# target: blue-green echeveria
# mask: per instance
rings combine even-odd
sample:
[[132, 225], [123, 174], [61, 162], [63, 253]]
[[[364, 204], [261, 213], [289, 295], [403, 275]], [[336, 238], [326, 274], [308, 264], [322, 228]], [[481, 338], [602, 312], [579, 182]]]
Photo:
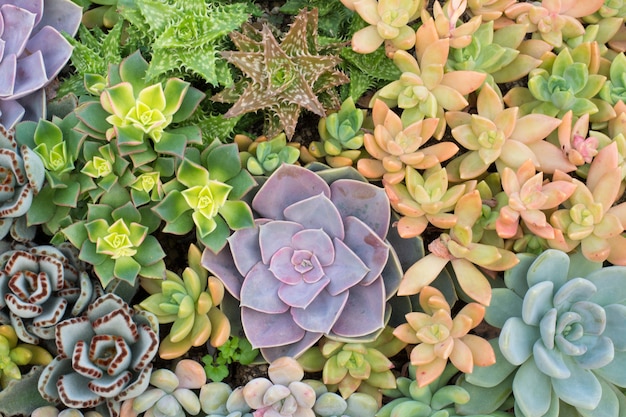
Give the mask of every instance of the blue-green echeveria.
[[153, 366], [151, 362], [157, 352], [159, 342], [157, 321], [153, 314], [143, 311], [135, 311], [119, 297], [111, 292], [96, 299], [82, 316], [65, 320], [56, 326], [55, 337], [58, 354], [46, 367], [39, 378], [38, 389], [43, 398], [50, 402], [57, 403], [61, 402], [68, 407], [80, 408], [107, 407], [110, 417], [120, 417], [120, 409], [123, 401], [136, 397], [145, 391], [149, 384]]
[[[315, 172], [299, 166], [285, 164], [278, 168], [255, 194], [251, 205], [256, 214], [256, 227], [238, 230], [228, 239], [229, 246], [217, 254], [204, 250], [202, 264], [224, 283], [227, 290], [240, 300], [242, 325], [247, 338], [270, 361], [281, 356], [298, 356], [325, 335], [343, 341], [372, 341], [385, 326], [385, 300], [395, 293], [401, 274], [395, 253], [385, 240], [390, 222], [389, 200], [381, 188], [355, 179], [359, 175], [351, 168]], [[348, 173], [356, 174], [351, 178], [344, 177]]]
[[507, 389], [511, 390], [515, 399], [516, 417], [541, 417], [571, 415], [596, 417], [624, 415], [626, 398], [620, 389], [626, 387], [626, 339], [623, 327], [626, 320], [626, 268], [619, 266], [602, 267], [601, 263], [592, 263], [579, 254], [570, 255], [557, 250], [546, 250], [541, 255], [519, 254], [520, 263], [505, 273], [506, 288], [494, 289], [492, 300], [485, 317], [490, 324], [503, 328], [495, 346], [497, 359], [494, 365], [476, 370], [466, 376], [464, 386], [468, 387], [472, 397], [468, 411], [480, 404], [487, 407]]

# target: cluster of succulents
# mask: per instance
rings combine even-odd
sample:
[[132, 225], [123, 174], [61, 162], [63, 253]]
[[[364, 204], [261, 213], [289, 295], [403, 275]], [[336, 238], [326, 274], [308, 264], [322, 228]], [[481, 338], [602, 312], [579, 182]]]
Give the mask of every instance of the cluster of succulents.
[[47, 417], [410, 417], [620, 417], [626, 415], [626, 93], [626, 6], [617, 0], [288, 0], [281, 6], [253, 0], [0, 0], [0, 415]]

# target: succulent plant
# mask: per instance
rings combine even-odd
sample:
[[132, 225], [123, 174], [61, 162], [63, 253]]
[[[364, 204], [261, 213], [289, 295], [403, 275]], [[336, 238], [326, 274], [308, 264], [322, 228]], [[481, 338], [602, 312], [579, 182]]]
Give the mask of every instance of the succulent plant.
[[626, 101], [626, 80], [623, 75], [626, 68], [626, 57], [623, 53], [619, 53], [612, 61], [610, 67], [610, 76], [601, 89], [598, 94], [601, 98], [609, 103], [613, 106], [619, 101]]
[[4, 324], [0, 326], [0, 387], [5, 389], [11, 380], [20, 380], [22, 376], [19, 366], [32, 365], [47, 365], [52, 359], [52, 355], [42, 347], [31, 344], [23, 343], [19, 343], [18, 335], [11, 325]]
[[290, 357], [281, 357], [272, 361], [268, 369], [268, 379], [262, 377], [251, 380], [243, 387], [242, 394], [246, 402], [255, 411], [253, 416], [274, 415], [289, 417], [314, 417], [313, 407], [316, 399], [316, 391], [302, 380], [304, 372], [300, 364], [294, 359]]
[[591, 122], [601, 122], [606, 121], [615, 116], [611, 104], [594, 97], [602, 89], [607, 77], [598, 73], [599, 55], [597, 43], [583, 43], [571, 51], [565, 47], [553, 60], [546, 59], [547, 63], [529, 73], [528, 87], [513, 87], [504, 97], [504, 101], [509, 107], [519, 106], [522, 114], [539, 113], [554, 117], [561, 117], [570, 109], [575, 117], [579, 117], [589, 112]]
[[599, 139], [595, 136], [588, 136], [589, 130], [589, 115], [585, 114], [574, 120], [572, 111], [568, 111], [562, 118], [562, 121], [558, 128], [557, 135], [559, 144], [564, 154], [573, 165], [579, 166], [591, 163], [594, 157], [597, 155], [599, 147]]
[[521, 2], [510, 5], [505, 11], [506, 17], [520, 23], [527, 25], [527, 32], [533, 33], [533, 37], [537, 37], [542, 39], [557, 48], [562, 46], [564, 39], [582, 35], [584, 32], [584, 28], [582, 24], [577, 18], [589, 15], [597, 11], [603, 4], [605, 0], [595, 0], [583, 3], [578, 2], [574, 0], [562, 0], [560, 1], [536, 2]]
[[0, 238], [3, 238], [9, 234], [14, 239], [21, 242], [27, 242], [34, 237], [35, 229], [27, 226], [26, 215], [32, 203], [33, 198], [43, 187], [45, 176], [45, 170], [43, 162], [37, 154], [25, 145], [18, 146], [14, 136], [14, 130], [7, 130], [0, 124], [0, 155], [3, 155], [1, 168], [0, 183], [3, 191], [0, 197]]
[[[623, 209], [625, 203], [615, 204], [619, 196], [622, 171], [618, 165], [618, 158], [617, 143], [614, 142], [601, 150], [594, 158], [589, 169], [586, 183], [576, 179], [571, 179], [577, 187], [568, 200], [564, 203], [564, 207], [553, 212], [550, 217], [550, 223], [554, 227], [555, 237], [548, 240], [550, 247], [569, 252], [580, 245], [580, 249], [585, 257], [590, 260], [599, 262], [607, 259], [615, 265], [626, 265], [626, 254], [622, 248], [626, 239], [621, 234], [626, 223], [624, 218]], [[556, 174], [553, 179], [561, 179]]]
[[146, 77], [149, 65], [137, 50], [118, 64], [111, 65], [108, 72], [108, 82], [100, 93], [100, 100], [86, 102], [75, 111], [81, 122], [76, 129], [97, 139], [113, 141], [120, 156], [129, 158], [135, 168], [154, 162], [160, 154], [182, 159], [188, 143], [199, 143], [201, 139], [200, 129], [194, 126], [175, 127], [171, 124], [186, 120], [193, 112], [205, 95], [187, 82], [177, 78], [170, 78], [164, 83], [147, 84]]
[[405, 179], [405, 167], [409, 166], [416, 169], [428, 169], [449, 159], [458, 152], [458, 147], [450, 142], [443, 142], [420, 148], [424, 144], [429, 141], [439, 122], [438, 119], [428, 118], [405, 126], [399, 117], [381, 100], [376, 100], [373, 105], [372, 116], [374, 127], [373, 133], [365, 133], [363, 143], [367, 152], [372, 158], [360, 158], [357, 163], [357, 168], [359, 172], [368, 178], [376, 179], [381, 178], [388, 184], [396, 184]]
[[69, 0], [35, 0], [30, 2], [14, 1], [3, 2], [0, 12], [0, 17], [3, 23], [0, 39], [4, 45], [0, 59], [3, 66], [0, 96], [0, 124], [9, 129], [22, 119], [36, 121], [45, 116], [46, 101], [44, 87], [50, 83], [63, 68], [71, 56], [72, 47], [60, 32], [65, 32], [72, 36], [77, 32], [82, 13], [81, 8]]
[[439, 119], [439, 125], [433, 136], [439, 139], [443, 136], [445, 128], [444, 110], [452, 110], [459, 111], [466, 107], [468, 103], [464, 96], [475, 90], [483, 84], [487, 74], [474, 71], [458, 71], [444, 72], [449, 53], [449, 39], [435, 39], [421, 50], [415, 49], [420, 52], [417, 61], [412, 55], [405, 51], [398, 51], [394, 54], [393, 61], [402, 72], [400, 79], [392, 82], [376, 92], [369, 103], [371, 107], [377, 99], [383, 100], [389, 107], [398, 107], [402, 109], [401, 121], [407, 125], [428, 117]]
[[196, 74], [214, 86], [232, 84], [232, 76], [227, 67], [227, 63], [219, 57], [220, 46], [228, 33], [239, 28], [255, 9], [247, 3], [238, 2], [230, 3], [208, 3], [202, 0], [179, 0], [165, 3], [157, 0], [117, 0], [119, 13], [139, 32], [149, 45], [152, 51], [152, 58], [146, 74], [147, 81], [157, 80], [167, 74], [182, 75], [188, 73]]
[[483, 22], [493, 21], [503, 16], [505, 9], [516, 2], [516, 0], [467, 0], [469, 11], [474, 15], [480, 15]]
[[405, 183], [390, 184], [383, 180], [384, 188], [392, 206], [401, 216], [397, 224], [398, 232], [401, 237], [413, 237], [421, 235], [429, 223], [441, 229], [449, 229], [455, 225], [457, 218], [453, 213], [456, 204], [469, 188], [471, 184], [459, 184], [449, 187], [447, 172], [439, 163], [427, 169], [423, 175], [408, 165], [405, 169]]
[[240, 134], [235, 136], [234, 141], [238, 145], [242, 166], [252, 174], [257, 176], [268, 175], [275, 171], [278, 167], [284, 163], [291, 164], [296, 163], [300, 155], [299, 149], [295, 146], [290, 145], [297, 145], [294, 143], [287, 144], [285, 133], [282, 133], [269, 140], [266, 136], [261, 136], [254, 140], [245, 135]]
[[80, 250], [79, 259], [93, 265], [93, 269], [104, 288], [115, 279], [125, 281], [133, 285], [138, 276], [163, 279], [165, 275], [164, 252], [156, 238], [149, 234], [149, 227], [142, 224], [142, 214], [129, 202], [117, 208], [101, 204], [92, 204], [88, 206], [86, 220], [77, 221], [61, 231], [73, 245]]
[[466, 304], [452, 319], [450, 306], [441, 292], [434, 287], [426, 286], [420, 291], [419, 300], [423, 312], [411, 312], [406, 315], [406, 323], [402, 324], [395, 329], [393, 334], [405, 343], [417, 345], [411, 349], [410, 358], [410, 363], [416, 367], [416, 379], [418, 387], [422, 388], [436, 380], [444, 371], [449, 359], [456, 368], [465, 373], [472, 373], [475, 366], [488, 366], [495, 363], [495, 355], [488, 342], [480, 337], [467, 333], [482, 322], [486, 307], [476, 303]]
[[357, 392], [352, 394], [345, 400], [339, 395], [333, 392], [323, 392], [325, 393], [319, 394], [313, 407], [316, 416], [323, 417], [374, 417], [378, 411], [379, 407], [375, 399], [367, 394]]
[[557, 118], [541, 114], [529, 114], [524, 116], [518, 107], [506, 108], [499, 95], [489, 84], [485, 84], [478, 95], [477, 102], [477, 114], [450, 111], [446, 113], [446, 120], [451, 129], [452, 136], [468, 151], [451, 161], [446, 167], [450, 179], [454, 181], [476, 178], [484, 174], [494, 162], [500, 173], [506, 167], [517, 170], [525, 161], [530, 160], [543, 171], [550, 173], [557, 169], [566, 172], [574, 171], [575, 165], [569, 162], [558, 147], [544, 140], [562, 122]]
[[487, 270], [502, 271], [509, 269], [519, 262], [511, 251], [490, 245], [474, 242], [473, 229], [482, 214], [482, 201], [478, 190], [473, 190], [460, 198], [456, 205], [454, 214], [457, 219], [449, 233], [443, 233], [428, 246], [430, 253], [416, 262], [406, 270], [398, 291], [398, 295], [411, 295], [416, 294], [435, 280], [449, 262], [452, 266], [460, 289], [470, 298], [479, 302], [484, 305], [489, 305], [491, 297], [491, 287], [486, 278], [477, 266]]
[[178, 234], [185, 234], [191, 231], [195, 224], [198, 240], [212, 251], [217, 252], [225, 245], [231, 229], [237, 230], [253, 226], [252, 212], [246, 202], [240, 200], [256, 182], [247, 171], [242, 169], [236, 144], [223, 144], [217, 139], [206, 147], [201, 155], [189, 154], [180, 164], [176, 173], [176, 178], [164, 185], [164, 198], [153, 209], [156, 214], [166, 222], [163, 232]]
[[207, 413], [207, 417], [252, 417], [251, 410], [243, 396], [243, 387], [239, 387], [234, 390], [227, 384], [222, 382], [209, 382], [201, 387], [199, 397], [203, 412]]
[[253, 349], [251, 345], [246, 339], [235, 336], [231, 336], [227, 341], [220, 345], [212, 355], [208, 354], [201, 358], [205, 365], [204, 368], [208, 378], [215, 382], [219, 382], [225, 379], [229, 374], [229, 366], [234, 363], [241, 365], [249, 365], [255, 362], [258, 356], [258, 349]]
[[217, 254], [204, 250], [202, 264], [223, 282], [227, 290], [240, 301], [242, 322], [246, 337], [270, 361], [281, 356], [298, 356], [320, 339], [322, 335], [349, 341], [372, 341], [384, 327], [384, 300], [392, 295], [399, 279], [394, 253], [385, 241], [390, 219], [389, 202], [381, 188], [347, 177], [356, 172], [350, 168], [329, 172], [330, 185], [317, 173], [296, 165], [281, 165], [255, 194], [251, 206], [257, 214], [256, 227], [236, 231], [229, 239], [229, 246]]
[[339, 107], [337, 94], [333, 87], [347, 83], [349, 78], [335, 68], [341, 60], [337, 55], [326, 55], [324, 49], [318, 44], [317, 33], [318, 9], [308, 10], [304, 9], [298, 15], [279, 44], [268, 26], [264, 26], [260, 32], [247, 23], [242, 26], [242, 32], [233, 32], [229, 35], [240, 51], [221, 52], [222, 56], [243, 71], [245, 77], [233, 86], [212, 97], [214, 101], [235, 103], [224, 116], [231, 117], [260, 110], [266, 110], [264, 133], [270, 138], [284, 131], [288, 140], [292, 139], [302, 107], [324, 118], [327, 109]]
[[85, 27], [89, 28], [100, 27], [111, 28], [120, 20], [120, 16], [117, 10], [118, 8], [118, 0], [85, 0], [85, 2], [89, 4], [89, 7], [84, 10], [81, 22]]
[[95, 411], [90, 411], [82, 412], [81, 410], [73, 408], [67, 408], [60, 410], [53, 406], [43, 406], [37, 408], [32, 412], [31, 417], [103, 417], [102, 414]]
[[327, 163], [332, 167], [349, 166], [361, 156], [361, 149], [363, 146], [363, 135], [362, 126], [366, 112], [365, 110], [357, 109], [352, 98], [350, 97], [343, 102], [339, 111], [329, 114], [326, 118], [321, 118], [318, 124], [318, 132], [322, 141], [312, 141], [309, 145], [309, 152], [314, 156], [318, 158], [325, 157]]
[[[10, 250], [5, 247], [0, 256], [0, 323], [11, 323], [21, 341], [33, 344], [39, 343], [40, 339], [54, 339], [54, 328], [56, 324], [67, 318], [80, 315], [87, 307], [96, 292], [83, 263], [78, 261], [78, 252], [70, 245], [66, 243], [57, 247], [46, 245], [27, 247], [20, 245]], [[4, 246], [9, 246], [2, 242]]]
[[188, 415], [198, 415], [201, 409], [201, 404], [197, 394], [192, 390], [201, 388], [206, 382], [206, 378], [203, 368], [199, 363], [189, 359], [183, 359], [177, 363], [174, 372], [167, 369], [158, 369], [153, 371], [150, 376], [150, 386], [138, 396], [124, 401], [122, 408], [122, 414], [126, 417], [135, 417], [141, 414], [146, 416], [163, 417], [184, 417]]
[[354, 11], [369, 25], [353, 34], [352, 39], [352, 48], [356, 53], [367, 54], [373, 52], [384, 43], [389, 55], [397, 49], [406, 50], [413, 48], [415, 42], [414, 30], [407, 24], [420, 17], [420, 12], [426, 4], [420, 0], [342, 0], [343, 5]]
[[200, 265], [201, 251], [193, 244], [189, 246], [188, 257], [188, 267], [182, 272], [182, 278], [167, 269], [165, 280], [142, 279], [142, 285], [151, 295], [139, 303], [139, 307], [156, 315], [160, 324], [173, 323], [169, 333], [161, 342], [159, 350], [159, 357], [166, 359], [171, 359], [182, 356], [193, 346], [200, 346], [204, 344], [210, 339], [210, 343], [216, 347], [225, 343], [230, 334], [230, 324], [227, 318], [218, 307], [224, 295], [224, 288], [221, 282], [215, 277], [209, 277], [207, 271]]
[[575, 415], [618, 415], [624, 412], [624, 394], [617, 389], [626, 386], [626, 381], [621, 371], [626, 355], [626, 347], [619, 328], [626, 315], [625, 297], [623, 284], [624, 267], [615, 266], [602, 268], [601, 263], [590, 262], [579, 254], [569, 255], [557, 250], [547, 250], [540, 255], [518, 254], [521, 263], [505, 273], [506, 288], [495, 290], [491, 304], [487, 309], [485, 318], [489, 323], [502, 329], [496, 344], [498, 359], [491, 367], [477, 369], [474, 373], [465, 375], [466, 384], [475, 392], [470, 401], [482, 409], [493, 408], [495, 399], [486, 398], [484, 388], [499, 384], [513, 390], [516, 415], [527, 417], [560, 414], [560, 410]]
[[395, 378], [391, 370], [393, 365], [389, 358], [398, 354], [406, 345], [392, 334], [393, 329], [387, 326], [375, 341], [367, 343], [345, 343], [324, 338], [315, 346], [309, 349], [298, 360], [306, 372], [317, 372], [322, 371], [322, 380], [330, 390], [334, 392], [338, 390], [343, 399], [347, 399], [357, 391], [367, 394], [376, 399], [378, 403], [382, 403], [382, 395], [381, 390], [395, 388]]
[[433, 2], [432, 17], [425, 9], [421, 14], [422, 25], [418, 30], [418, 36], [423, 36], [427, 31], [433, 39], [441, 39], [445, 38], [450, 39], [450, 48], [462, 48], [467, 46], [472, 40], [474, 33], [481, 24], [482, 18], [478, 16], [474, 16], [465, 22], [460, 19], [465, 12], [467, 5], [467, 0], [447, 0], [442, 7], [438, 0]]
[[119, 297], [111, 292], [96, 299], [82, 316], [65, 320], [58, 324], [55, 329], [55, 336], [58, 354], [45, 368], [39, 380], [38, 387], [43, 398], [52, 403], [61, 402], [68, 407], [81, 408], [89, 408], [106, 405], [110, 417], [120, 417], [121, 401], [135, 397], [144, 392], [148, 385], [153, 366], [151, 362], [158, 349], [158, 324], [155, 317], [149, 312], [135, 311]]
[[543, 178], [543, 172], [536, 173], [532, 161], [528, 160], [520, 166], [516, 172], [506, 166], [502, 173], [502, 187], [508, 201], [499, 208], [499, 215], [495, 223], [497, 234], [503, 238], [512, 238], [518, 233], [520, 218], [528, 230], [536, 235], [545, 239], [555, 239], [554, 229], [549, 223], [545, 212], [557, 208], [574, 193], [577, 187], [573, 182], [567, 180], [567, 175], [563, 174], [559, 180], [549, 182]]

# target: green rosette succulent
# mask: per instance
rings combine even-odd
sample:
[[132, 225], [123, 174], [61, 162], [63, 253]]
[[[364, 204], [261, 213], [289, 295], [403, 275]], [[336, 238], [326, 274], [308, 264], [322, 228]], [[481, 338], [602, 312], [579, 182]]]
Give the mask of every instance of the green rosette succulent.
[[86, 219], [76, 222], [61, 231], [75, 247], [81, 249], [78, 258], [93, 265], [95, 273], [104, 287], [116, 279], [128, 282], [133, 286], [138, 276], [149, 278], [165, 278], [165, 265], [163, 261], [165, 254], [158, 241], [154, 236], [147, 234], [154, 231], [142, 223], [142, 214], [129, 202], [117, 208], [102, 204], [89, 204]]
[[620, 53], [612, 60], [610, 67], [610, 77], [603, 86], [598, 95], [604, 100], [608, 102], [613, 106], [619, 101], [626, 102], [626, 57], [624, 53]]
[[256, 183], [248, 171], [242, 170], [236, 143], [223, 145], [216, 139], [200, 155], [190, 152], [180, 165], [176, 173], [176, 178], [164, 185], [165, 197], [152, 209], [167, 223], [162, 231], [174, 234], [186, 234], [195, 227], [198, 240], [209, 249], [217, 253], [225, 245], [231, 229], [237, 230], [254, 226], [252, 212], [246, 202], [238, 200]]
[[504, 102], [510, 107], [519, 106], [522, 114], [537, 113], [543, 114], [553, 117], [563, 117], [570, 109], [576, 118], [589, 113], [591, 122], [600, 122], [608, 120], [615, 115], [610, 103], [594, 97], [602, 90], [606, 77], [598, 73], [598, 64], [599, 58], [597, 44], [593, 43], [583, 43], [573, 50], [563, 49], [554, 59], [546, 57], [541, 67], [529, 72], [528, 87], [514, 87], [504, 97]]
[[168, 270], [165, 280], [142, 280], [142, 285], [151, 295], [139, 303], [140, 307], [156, 315], [160, 324], [173, 323], [168, 335], [160, 344], [159, 352], [160, 358], [171, 359], [179, 357], [186, 353], [192, 346], [202, 346], [209, 340], [214, 347], [224, 344], [230, 335], [230, 324], [227, 318], [218, 307], [224, 295], [224, 286], [217, 278], [208, 276], [208, 272], [200, 265], [201, 251], [193, 244], [189, 246], [188, 257], [189, 266], [182, 272], [182, 278]]
[[471, 401], [459, 408], [460, 412], [492, 412], [512, 391], [515, 401], [515, 415], [526, 417], [536, 417], [569, 415], [596, 416], [623, 416], [626, 398], [621, 390], [626, 386], [626, 374], [622, 371], [626, 365], [626, 342], [623, 331], [623, 324], [626, 319], [626, 292], [624, 284], [626, 269], [621, 266], [602, 267], [601, 263], [588, 261], [579, 253], [571, 255], [550, 248], [537, 256], [529, 254], [518, 254], [520, 264], [505, 272], [505, 288], [494, 289], [491, 303], [487, 309], [485, 318], [488, 323], [502, 329], [499, 338], [493, 340], [492, 346], [496, 352], [496, 363], [489, 367], [479, 368], [461, 378], [461, 385], [472, 393]]
[[269, 175], [277, 169], [282, 163], [292, 164], [296, 162], [300, 156], [300, 152], [298, 148], [287, 144], [286, 135], [282, 133], [269, 140], [263, 135], [254, 141], [247, 136], [243, 135], [236, 135], [234, 140], [238, 144], [242, 166], [252, 174], [258, 176]]
[[194, 126], [175, 127], [172, 125], [186, 119], [193, 113], [204, 95], [187, 82], [177, 78], [170, 78], [163, 83], [147, 84], [146, 77], [149, 65], [137, 50], [118, 64], [110, 65], [106, 81], [100, 77], [86, 77], [87, 89], [93, 93], [100, 93], [99, 101], [90, 101], [78, 107], [76, 113], [80, 121], [77, 129], [96, 139], [114, 141], [119, 155], [130, 158], [135, 168], [154, 162], [161, 156], [168, 156], [182, 159], [188, 143], [201, 143], [200, 129]]
[[79, 173], [76, 167], [84, 141], [85, 135], [72, 128], [79, 122], [74, 113], [70, 113], [64, 118], [53, 117], [51, 121], [42, 119], [38, 122], [26, 121], [16, 126], [16, 141], [21, 145], [26, 145], [39, 155], [44, 165], [46, 182], [41, 190], [34, 198], [30, 209], [27, 214], [27, 224], [32, 225], [41, 225], [46, 233], [54, 234], [67, 222], [71, 211], [77, 207], [83, 193], [95, 189], [96, 185], [91, 177]]
[[19, 367], [27, 365], [47, 365], [52, 359], [51, 354], [42, 347], [31, 344], [19, 343], [18, 336], [12, 326], [4, 324], [0, 326], [0, 387], [4, 390], [10, 381], [22, 379], [22, 374]]

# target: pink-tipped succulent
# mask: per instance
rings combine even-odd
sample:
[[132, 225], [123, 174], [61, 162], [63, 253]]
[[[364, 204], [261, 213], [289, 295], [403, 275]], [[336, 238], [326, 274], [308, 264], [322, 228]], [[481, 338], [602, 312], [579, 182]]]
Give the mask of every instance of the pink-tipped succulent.
[[407, 126], [403, 124], [399, 116], [395, 113], [381, 100], [376, 100], [373, 107], [372, 116], [374, 127], [374, 132], [365, 134], [363, 144], [371, 158], [360, 158], [357, 163], [357, 168], [366, 178], [381, 178], [389, 184], [399, 184], [405, 177], [405, 167], [409, 166], [416, 169], [427, 169], [449, 159], [457, 153], [459, 147], [448, 141], [421, 148], [431, 137], [439, 123], [439, 119], [429, 118], [418, 121]]
[[429, 245], [430, 254], [419, 260], [406, 270], [398, 291], [398, 295], [412, 295], [420, 292], [435, 279], [448, 263], [451, 264], [461, 289], [471, 298], [484, 305], [489, 305], [491, 297], [491, 287], [485, 276], [477, 267], [495, 271], [504, 271], [514, 266], [519, 262], [514, 253], [507, 250], [484, 244], [474, 243], [472, 230], [482, 213], [482, 201], [478, 190], [474, 190], [460, 198], [456, 205], [454, 213], [457, 219], [456, 223], [450, 230], [449, 234], [444, 233]]
[[578, 18], [593, 14], [603, 5], [604, 0], [592, 0], [583, 2], [575, 0], [545, 0], [541, 2], [518, 2], [508, 7], [505, 11], [506, 17], [518, 23], [526, 24], [528, 32], [533, 33], [534, 37], [542, 39], [557, 48], [562, 46], [564, 40], [584, 34], [584, 27]]
[[468, 22], [463, 22], [460, 18], [465, 12], [467, 5], [467, 0], [447, 0], [443, 6], [436, 0], [433, 5], [433, 14], [431, 17], [426, 10], [422, 10], [422, 25], [418, 30], [417, 36], [422, 37], [426, 31], [430, 32], [432, 37], [437, 36], [438, 39], [446, 38], [450, 39], [450, 48], [463, 48], [469, 45], [472, 40], [473, 33], [477, 30], [481, 23], [482, 19], [480, 16], [474, 16]]
[[506, 8], [516, 3], [516, 0], [468, 0], [467, 3], [469, 10], [472, 15], [480, 15], [483, 22], [492, 21], [496, 20], [502, 17]]
[[[547, 241], [552, 248], [570, 252], [580, 245], [581, 250], [584, 256], [591, 261], [600, 262], [607, 260], [615, 265], [626, 265], [626, 239], [621, 235], [626, 224], [626, 203], [614, 205], [620, 196], [621, 170], [618, 165], [618, 152], [616, 142], [600, 150], [590, 165], [586, 183], [573, 179], [576, 189], [569, 199], [564, 203], [565, 207], [554, 212], [550, 218], [550, 222], [553, 226], [555, 231], [555, 238]], [[560, 175], [555, 174], [554, 179], [559, 179]]]
[[584, 164], [588, 164], [592, 162], [594, 156], [598, 154], [599, 141], [597, 137], [593, 136], [588, 136], [589, 130], [589, 114], [586, 113], [577, 119], [573, 119], [572, 111], [568, 111], [563, 117], [561, 123], [558, 128], [558, 140], [561, 148], [564, 154], [570, 162], [576, 166], [580, 166]]
[[472, 185], [460, 184], [449, 187], [446, 169], [437, 164], [425, 171], [423, 175], [410, 167], [405, 167], [405, 183], [390, 184], [383, 180], [384, 187], [393, 208], [402, 216], [397, 224], [399, 235], [404, 238], [420, 236], [429, 223], [441, 229], [449, 229], [455, 225], [457, 218], [452, 212], [457, 202]]
[[355, 52], [366, 54], [373, 52], [384, 43], [387, 50], [391, 55], [396, 49], [405, 50], [411, 49], [415, 43], [415, 31], [407, 24], [419, 17], [421, 11], [425, 4], [422, 0], [341, 0], [345, 6], [357, 12], [362, 19], [370, 25], [354, 33], [352, 40], [352, 47]]
[[561, 123], [559, 119], [540, 114], [531, 114], [520, 117], [519, 107], [505, 108], [502, 99], [490, 85], [485, 84], [478, 96], [477, 103], [478, 114], [462, 112], [446, 112], [446, 119], [454, 138], [468, 151], [450, 162], [446, 168], [453, 181], [475, 178], [485, 173], [493, 162], [501, 173], [505, 166], [516, 170], [526, 161], [530, 160], [538, 168], [545, 172], [552, 172], [556, 169], [566, 172], [573, 171], [576, 167], [568, 161], [558, 147], [544, 140]]
[[480, 337], [468, 332], [482, 322], [485, 312], [485, 307], [476, 303], [470, 303], [464, 306], [453, 318], [451, 314], [451, 308], [442, 293], [436, 288], [428, 286], [420, 291], [419, 302], [424, 312], [411, 312], [406, 315], [406, 323], [400, 325], [394, 331], [394, 335], [406, 343], [417, 345], [411, 350], [410, 357], [411, 364], [416, 366], [416, 379], [419, 387], [424, 387], [432, 382], [442, 374], [449, 359], [456, 368], [465, 373], [471, 373], [475, 366], [488, 366], [494, 364], [496, 360], [494, 350], [488, 342]]
[[550, 182], [544, 181], [543, 172], [536, 173], [535, 168], [531, 160], [527, 160], [516, 172], [506, 166], [502, 173], [502, 188], [508, 199], [507, 204], [500, 208], [499, 216], [495, 224], [498, 235], [503, 238], [512, 238], [518, 233], [520, 218], [531, 232], [540, 237], [547, 239], [553, 239], [555, 234], [546, 217], [546, 211], [555, 209], [573, 194], [577, 186], [567, 179], [567, 174], [558, 175], [561, 179]]

